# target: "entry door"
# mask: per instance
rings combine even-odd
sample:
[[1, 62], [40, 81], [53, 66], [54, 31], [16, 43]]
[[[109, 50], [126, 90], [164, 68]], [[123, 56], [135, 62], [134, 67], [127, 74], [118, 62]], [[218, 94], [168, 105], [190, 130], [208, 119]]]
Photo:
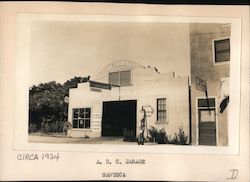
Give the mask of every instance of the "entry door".
[[[198, 102], [200, 104], [198, 109], [199, 121], [199, 145], [209, 145], [213, 146], [216, 145], [216, 116], [215, 103], [215, 99], [211, 99], [211, 97], [209, 100], [203, 99]], [[209, 108], [208, 106], [209, 104]]]
[[130, 101], [121, 101], [103, 102], [103, 106], [102, 127], [102, 136], [123, 136], [123, 134], [124, 130], [128, 131], [133, 135], [135, 136], [136, 130], [136, 102], [137, 101], [134, 100]]

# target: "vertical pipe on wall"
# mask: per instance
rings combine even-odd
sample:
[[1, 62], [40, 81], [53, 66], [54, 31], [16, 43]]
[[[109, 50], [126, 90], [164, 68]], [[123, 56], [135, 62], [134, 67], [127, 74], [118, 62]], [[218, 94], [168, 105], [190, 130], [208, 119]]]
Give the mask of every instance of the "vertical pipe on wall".
[[189, 76], [188, 79], [188, 88], [189, 102], [189, 144], [191, 144], [192, 140], [192, 120], [191, 105], [191, 85], [189, 85]]

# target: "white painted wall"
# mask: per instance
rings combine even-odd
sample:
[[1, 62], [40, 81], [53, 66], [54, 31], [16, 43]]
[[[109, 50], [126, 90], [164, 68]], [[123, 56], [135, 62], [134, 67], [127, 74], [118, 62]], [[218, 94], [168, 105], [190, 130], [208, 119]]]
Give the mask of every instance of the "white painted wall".
[[[173, 74], [160, 74], [149, 68], [145, 68], [139, 65], [132, 65], [131, 67], [133, 75], [133, 86], [121, 87], [119, 92], [119, 88], [112, 88], [112, 90], [102, 90], [102, 92], [96, 92], [90, 91], [89, 83], [82, 83], [78, 84], [78, 88], [70, 89], [69, 102], [69, 116], [68, 121], [72, 124], [72, 109], [75, 108], [91, 107], [92, 112], [91, 119], [91, 129], [73, 129], [70, 135], [74, 137], [83, 137], [86, 135], [93, 137], [101, 136], [101, 131], [102, 103], [105, 101], [118, 101], [120, 96], [120, 100], [137, 100], [137, 128], [139, 127], [142, 116], [142, 112], [140, 112], [143, 105], [151, 105], [154, 110], [153, 114], [147, 118], [148, 126], [153, 126], [159, 129], [164, 127], [168, 135], [174, 136], [174, 134], [178, 132], [179, 127], [183, 128], [185, 134], [189, 135], [189, 112], [188, 89], [188, 77], [178, 77], [180, 78], [169, 77]], [[157, 98], [166, 98], [167, 102], [167, 122], [165, 123], [158, 124], [156, 110]], [[108, 76], [104, 76], [102, 79], [96, 80], [102, 82], [107, 83]]]

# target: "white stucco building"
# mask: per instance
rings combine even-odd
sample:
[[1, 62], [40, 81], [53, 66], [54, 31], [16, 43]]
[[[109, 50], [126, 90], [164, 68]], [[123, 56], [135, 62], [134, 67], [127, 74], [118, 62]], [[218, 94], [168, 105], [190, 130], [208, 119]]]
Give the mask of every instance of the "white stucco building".
[[83, 83], [79, 83], [77, 88], [70, 89], [69, 100], [68, 121], [73, 124], [69, 135], [73, 137], [83, 137], [122, 136], [124, 129], [132, 132], [136, 137], [138, 134], [140, 123], [143, 116], [142, 107], [146, 108], [147, 112], [147, 128], [153, 126], [159, 129], [164, 128], [168, 135], [174, 136], [178, 131], [180, 127], [184, 130], [185, 134], [189, 135], [190, 130], [189, 115], [189, 82], [188, 77], [175, 77], [174, 73], [159, 73], [157, 68], [147, 66], [145, 67], [133, 61], [124, 60], [120, 60], [111, 63], [104, 68], [97, 76], [91, 77], [90, 82]]

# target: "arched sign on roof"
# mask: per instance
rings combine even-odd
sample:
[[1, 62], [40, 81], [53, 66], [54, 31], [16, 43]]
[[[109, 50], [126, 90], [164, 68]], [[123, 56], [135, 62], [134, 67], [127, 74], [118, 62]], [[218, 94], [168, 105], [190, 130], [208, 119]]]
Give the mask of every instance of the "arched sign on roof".
[[100, 72], [101, 74], [104, 73], [116, 71], [123, 70], [132, 70], [138, 68], [144, 68], [144, 66], [140, 65], [141, 64], [135, 62], [135, 61], [124, 59], [122, 60], [118, 60], [113, 62], [109, 64]]
[[150, 79], [158, 79], [159, 75], [160, 75], [156, 68], [157, 67], [146, 66], [148, 67], [143, 66], [140, 64], [132, 60], [125, 59], [121, 59], [110, 63], [101, 70], [97, 75], [93, 76], [94, 80], [99, 81], [104, 81], [102, 79], [108, 76], [109, 73], [122, 71], [133, 70], [140, 70], [139, 73], [141, 73], [142, 76], [145, 77], [145, 74], [151, 74]]

